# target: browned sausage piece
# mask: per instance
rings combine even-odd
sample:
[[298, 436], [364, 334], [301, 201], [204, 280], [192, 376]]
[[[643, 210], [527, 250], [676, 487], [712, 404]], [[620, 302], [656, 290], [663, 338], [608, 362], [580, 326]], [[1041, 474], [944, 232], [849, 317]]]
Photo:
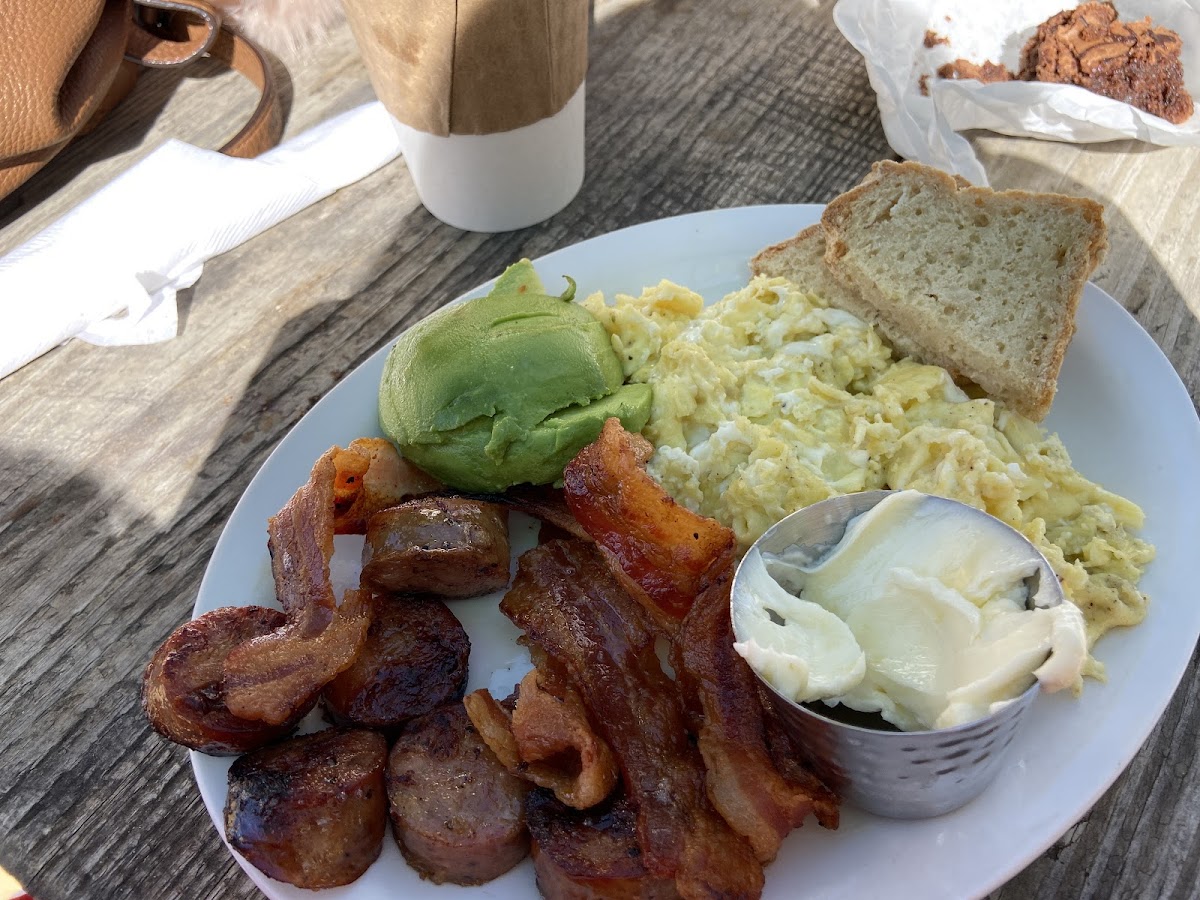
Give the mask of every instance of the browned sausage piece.
[[232, 846], [265, 875], [310, 890], [348, 884], [362, 875], [381, 852], [387, 819], [384, 774], [388, 747], [382, 734], [362, 729], [334, 728], [297, 738], [239, 757], [229, 769], [229, 791], [225, 811], [226, 838]]
[[508, 584], [510, 559], [506, 513], [494, 504], [458, 497], [428, 497], [409, 501], [374, 514], [368, 522], [362, 560], [362, 579], [364, 584], [395, 592], [429, 593], [447, 597], [472, 597], [504, 588]]
[[372, 599], [373, 615], [366, 642], [353, 663], [325, 688], [324, 704], [336, 722], [392, 730], [412, 718], [429, 712], [448, 701], [462, 700], [467, 678], [470, 641], [459, 621], [442, 601], [427, 597], [395, 598], [377, 595]]
[[636, 836], [636, 816], [631, 804], [622, 794], [588, 810], [574, 810], [561, 803], [549, 790], [537, 789], [530, 792], [527, 802], [527, 814], [532, 846], [531, 850], [539, 891], [548, 900], [636, 900], [646, 898], [667, 900], [678, 897], [674, 880], [648, 876], [642, 863]]
[[473, 728], [461, 703], [452, 703], [407, 724], [391, 751], [387, 771], [388, 800], [395, 838], [405, 858], [421, 876], [436, 883], [481, 884], [505, 873], [529, 852], [524, 806], [527, 783], [506, 771]]
[[218, 608], [177, 628], [155, 652], [142, 675], [142, 705], [152, 727], [165, 738], [195, 750], [214, 755], [234, 755], [263, 746], [286, 736], [312, 707], [311, 703], [288, 721], [276, 726], [237, 717], [226, 706], [223, 687], [223, 667], [226, 658], [234, 647], [282, 627], [287, 619], [281, 611], [258, 606]]

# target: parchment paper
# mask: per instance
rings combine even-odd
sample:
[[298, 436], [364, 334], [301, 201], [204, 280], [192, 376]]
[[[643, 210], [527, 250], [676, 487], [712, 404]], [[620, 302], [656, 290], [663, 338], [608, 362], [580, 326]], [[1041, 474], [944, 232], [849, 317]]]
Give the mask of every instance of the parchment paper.
[[[987, 184], [986, 175], [967, 140], [957, 132], [969, 129], [986, 129], [1004, 134], [1083, 143], [1132, 138], [1163, 146], [1200, 144], [1200, 110], [1180, 126], [1076, 86], [1025, 82], [981, 83], [976, 81], [939, 79], [934, 74], [939, 65], [962, 57], [978, 64], [988, 60], [1018, 71], [1020, 50], [1041, 23], [1054, 14], [1078, 4], [1056, 0], [838, 0], [834, 20], [849, 42], [864, 56], [888, 142], [899, 155], [956, 173], [979, 185]], [[1174, 30], [1181, 36], [1185, 84], [1200, 108], [1200, 0], [1118, 0], [1116, 7], [1122, 21], [1150, 16], [1154, 23]], [[949, 43], [925, 49], [923, 41], [927, 29], [949, 39]], [[920, 95], [920, 76], [928, 73], [929, 96]]]

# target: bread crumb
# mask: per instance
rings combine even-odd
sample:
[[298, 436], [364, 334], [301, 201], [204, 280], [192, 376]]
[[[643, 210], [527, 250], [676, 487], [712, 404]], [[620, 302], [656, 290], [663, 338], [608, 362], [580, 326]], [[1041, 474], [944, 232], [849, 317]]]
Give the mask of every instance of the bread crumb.
[[926, 48], [932, 48], [940, 44], [950, 45], [950, 41], [948, 37], [939, 34], [931, 29], [927, 29], [925, 33], [923, 43]]

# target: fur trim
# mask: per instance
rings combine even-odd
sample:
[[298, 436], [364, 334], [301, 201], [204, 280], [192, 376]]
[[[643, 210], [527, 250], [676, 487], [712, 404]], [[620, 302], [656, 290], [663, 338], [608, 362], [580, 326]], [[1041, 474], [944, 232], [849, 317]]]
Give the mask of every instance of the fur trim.
[[214, 0], [228, 22], [244, 35], [276, 55], [290, 55], [310, 45], [324, 35], [342, 16], [340, 0]]

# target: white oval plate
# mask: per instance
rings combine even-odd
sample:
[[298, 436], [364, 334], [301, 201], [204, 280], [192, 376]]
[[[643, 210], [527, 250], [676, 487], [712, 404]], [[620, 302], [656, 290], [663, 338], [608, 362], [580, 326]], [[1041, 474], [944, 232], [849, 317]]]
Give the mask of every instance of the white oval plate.
[[[776, 861], [767, 868], [765, 898], [864, 897], [960, 898], [986, 894], [1019, 872], [1087, 812], [1137, 752], [1174, 693], [1200, 633], [1200, 607], [1190, 595], [1195, 549], [1200, 543], [1200, 429], [1191, 400], [1167, 359], [1140, 326], [1113, 299], [1089, 283], [1078, 315], [1078, 329], [1062, 369], [1058, 398], [1046, 426], [1061, 435], [1079, 471], [1142, 505], [1148, 519], [1143, 535], [1158, 547], [1158, 556], [1141, 583], [1152, 599], [1149, 615], [1139, 627], [1110, 634], [1099, 643], [1097, 656], [1108, 666], [1108, 683], [1089, 682], [1080, 700], [1058, 695], [1039, 698], [1030, 722], [1011, 747], [1002, 773], [982, 796], [954, 814], [919, 822], [886, 820], [846, 808], [839, 831], [829, 833], [810, 822], [789, 837]], [[549, 290], [556, 291], [563, 275], [575, 277], [581, 292], [634, 293], [665, 278], [695, 289], [711, 302], [747, 283], [749, 257], [819, 219], [821, 206], [799, 205], [741, 208], [697, 213], [627, 228], [549, 254], [535, 263]], [[266, 522], [306, 480], [314, 460], [330, 446], [378, 433], [376, 392], [391, 340], [332, 390], [287, 434], [251, 482], [221, 535], [201, 584], [195, 615], [229, 604], [274, 604], [265, 537]], [[331, 898], [524, 898], [537, 896], [530, 862], [477, 889], [431, 885], [406, 865], [389, 835], [380, 859], [353, 885], [324, 892]], [[491, 673], [521, 655], [513, 643], [517, 632], [495, 607], [498, 596], [451, 603], [472, 638], [470, 689], [488, 685]], [[220, 833], [229, 760], [191, 754], [202, 797]], [[267, 878], [234, 853], [251, 878], [270, 898], [300, 898], [314, 895]], [[487, 284], [465, 296], [485, 294]]]

